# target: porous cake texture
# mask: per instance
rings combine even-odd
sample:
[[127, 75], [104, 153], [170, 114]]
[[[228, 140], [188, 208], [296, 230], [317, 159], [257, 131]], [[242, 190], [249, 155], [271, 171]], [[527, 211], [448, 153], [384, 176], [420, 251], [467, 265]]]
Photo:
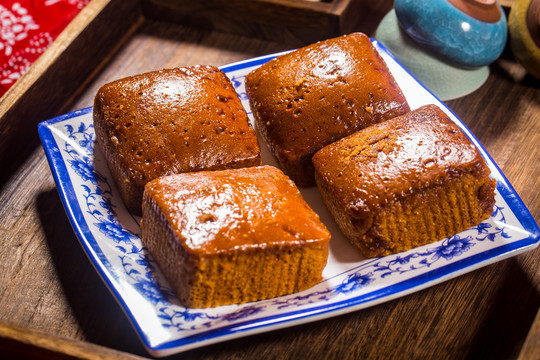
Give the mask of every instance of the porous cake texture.
[[188, 308], [202, 308], [261, 300], [304, 290], [318, 284], [327, 261], [330, 234], [317, 215], [303, 199], [295, 184], [279, 169], [269, 166], [261, 166], [240, 169], [179, 174], [158, 178], [148, 183], [145, 188], [141, 229], [141, 239], [154, 258], [180, 300]]
[[490, 217], [495, 202], [494, 193], [496, 182], [490, 178], [490, 170], [478, 150], [462, 131], [441, 109], [434, 105], [427, 105], [407, 114], [364, 129], [322, 149], [313, 158], [317, 182], [324, 201], [344, 234], [366, 257], [377, 257], [403, 251], [446, 238], [471, 227]]
[[103, 153], [123, 200], [130, 211], [140, 216], [144, 185], [149, 181], [158, 177], [170, 174], [203, 170], [214, 170], [261, 165], [260, 149], [256, 136], [232, 84], [223, 72], [214, 66], [196, 66], [188, 68], [167, 69], [133, 76], [111, 82], [100, 88], [95, 98], [93, 114], [97, 143]]
[[329, 144], [367, 126], [404, 114], [410, 110], [404, 95], [390, 72], [386, 64], [365, 34], [354, 33], [319, 42], [278, 57], [250, 72], [246, 78], [246, 89], [255, 120], [257, 130], [266, 141], [281, 168], [300, 186], [310, 186], [315, 184], [311, 158], [316, 151]]

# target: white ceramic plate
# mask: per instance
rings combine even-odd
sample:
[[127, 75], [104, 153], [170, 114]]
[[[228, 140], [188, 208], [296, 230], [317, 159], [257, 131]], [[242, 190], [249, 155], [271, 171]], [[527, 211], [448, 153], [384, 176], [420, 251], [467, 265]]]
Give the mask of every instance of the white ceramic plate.
[[[486, 159], [497, 182], [496, 204], [491, 218], [475, 227], [449, 238], [399, 254], [369, 260], [362, 257], [346, 241], [324, 206], [316, 188], [303, 189], [302, 194], [332, 233], [328, 263], [323, 273], [324, 280], [313, 288], [299, 293], [258, 302], [207, 309], [188, 309], [180, 305], [139, 238], [139, 219], [127, 212], [119, 196], [102, 155], [96, 147], [91, 108], [70, 113], [39, 124], [39, 133], [67, 214], [85, 252], [128, 316], [147, 350], [154, 356], [165, 356], [213, 343], [326, 318], [372, 306], [422, 289], [536, 247], [540, 238], [539, 228], [515, 191], [482, 146], [459, 119], [405, 70], [377, 41], [373, 44], [384, 58], [406, 97], [412, 109], [430, 103], [438, 105], [458, 124], [477, 146]], [[249, 109], [244, 87], [244, 78], [254, 68], [276, 56], [271, 55], [222, 67], [230, 77], [246, 109]], [[276, 164], [263, 144], [263, 163]]]

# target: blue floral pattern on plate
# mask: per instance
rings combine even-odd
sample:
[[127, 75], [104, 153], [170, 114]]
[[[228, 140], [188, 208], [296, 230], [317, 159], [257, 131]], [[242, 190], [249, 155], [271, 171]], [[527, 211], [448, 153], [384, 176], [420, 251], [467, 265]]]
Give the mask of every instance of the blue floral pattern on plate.
[[[429, 103], [435, 103], [447, 112], [479, 148], [486, 159], [498, 184], [495, 207], [491, 218], [475, 227], [438, 242], [402, 253], [375, 259], [364, 259], [353, 250], [328, 215], [316, 189], [303, 189], [303, 196], [319, 214], [332, 233], [329, 259], [321, 283], [303, 292], [257, 302], [206, 309], [187, 309], [180, 304], [139, 237], [139, 219], [128, 213], [120, 199], [102, 155], [96, 147], [91, 108], [84, 109], [41, 123], [39, 127], [40, 136], [67, 213], [84, 250], [129, 317], [148, 351], [155, 356], [170, 355], [209, 343], [287, 326], [353, 311], [401, 296], [530, 249], [538, 245], [540, 230], [515, 192], [480, 144], [457, 117], [404, 70], [380, 44], [374, 42], [413, 108]], [[222, 68], [230, 78], [246, 108], [250, 109], [244, 87], [244, 78], [252, 69], [271, 59], [273, 55], [226, 66]], [[275, 165], [271, 156], [263, 148], [263, 162]]]

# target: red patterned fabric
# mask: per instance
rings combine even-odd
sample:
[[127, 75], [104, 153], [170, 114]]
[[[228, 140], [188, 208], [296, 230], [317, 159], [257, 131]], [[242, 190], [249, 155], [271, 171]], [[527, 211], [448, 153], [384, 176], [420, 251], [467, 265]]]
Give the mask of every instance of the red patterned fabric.
[[45, 50], [69, 23], [90, 0], [0, 0], [0, 96], [2, 96]]

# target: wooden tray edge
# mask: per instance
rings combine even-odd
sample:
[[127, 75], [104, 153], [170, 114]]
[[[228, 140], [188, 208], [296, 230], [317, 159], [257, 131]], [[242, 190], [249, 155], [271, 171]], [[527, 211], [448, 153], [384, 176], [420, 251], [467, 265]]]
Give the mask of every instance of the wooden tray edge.
[[53, 336], [34, 329], [29, 329], [13, 325], [8, 323], [0, 322], [0, 352], [5, 356], [17, 358], [46, 359], [86, 359], [93, 358], [106, 360], [111, 359], [132, 360], [147, 359], [142, 357], [90, 343]]

